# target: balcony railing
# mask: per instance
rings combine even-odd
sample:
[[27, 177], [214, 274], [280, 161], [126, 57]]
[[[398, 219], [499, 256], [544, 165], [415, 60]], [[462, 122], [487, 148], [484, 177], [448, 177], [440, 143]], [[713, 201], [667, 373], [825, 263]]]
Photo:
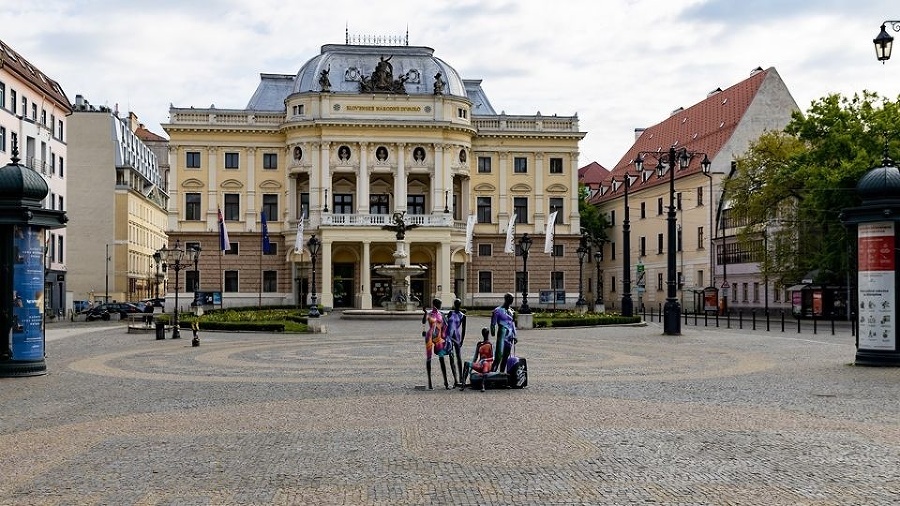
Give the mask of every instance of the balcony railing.
[[[392, 223], [392, 215], [382, 214], [332, 214], [323, 214], [321, 218], [321, 225], [326, 226], [361, 227], [374, 226], [380, 227]], [[407, 215], [408, 223], [424, 227], [451, 227], [455, 225], [452, 215], [448, 214], [441, 214], [437, 215]]]

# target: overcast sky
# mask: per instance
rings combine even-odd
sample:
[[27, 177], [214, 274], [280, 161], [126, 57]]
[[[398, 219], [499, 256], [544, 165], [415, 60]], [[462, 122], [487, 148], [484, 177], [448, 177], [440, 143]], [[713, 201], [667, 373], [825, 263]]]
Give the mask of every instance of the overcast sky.
[[692, 106], [717, 87], [726, 88], [748, 77], [751, 69], [776, 67], [803, 112], [815, 100], [833, 92], [849, 95], [866, 89], [894, 99], [900, 95], [900, 48], [886, 65], [876, 62], [873, 41], [884, 19], [900, 19], [900, 5], [894, 0], [539, 0], [372, 1], [350, 0], [307, 1], [291, 0], [158, 0], [151, 2], [116, 0], [39, 0], [9, 2], [0, 9], [0, 38], [61, 85], [72, 102], [79, 93], [94, 105], [118, 106], [121, 112], [133, 111], [150, 130], [162, 135], [170, 104], [181, 107], [245, 108], [263, 73], [293, 74], [325, 44], [343, 44], [347, 25], [351, 35], [409, 35], [410, 45], [431, 47], [465, 79], [481, 79], [494, 109], [510, 114], [577, 115], [587, 135], [580, 145], [580, 167], [594, 161], [611, 169], [634, 141], [634, 129], [663, 121], [674, 108]]

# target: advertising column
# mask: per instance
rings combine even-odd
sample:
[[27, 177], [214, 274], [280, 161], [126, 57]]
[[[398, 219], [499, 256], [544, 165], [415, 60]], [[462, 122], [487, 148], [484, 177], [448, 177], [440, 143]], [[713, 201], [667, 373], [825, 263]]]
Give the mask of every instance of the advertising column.
[[24, 225], [13, 226], [13, 259], [12, 300], [11, 359], [16, 360], [40, 360], [44, 358], [43, 312], [44, 308], [44, 237], [43, 228]]
[[858, 283], [859, 321], [858, 350], [896, 351], [895, 274], [895, 229], [894, 222], [883, 222], [860, 223], [858, 227]]

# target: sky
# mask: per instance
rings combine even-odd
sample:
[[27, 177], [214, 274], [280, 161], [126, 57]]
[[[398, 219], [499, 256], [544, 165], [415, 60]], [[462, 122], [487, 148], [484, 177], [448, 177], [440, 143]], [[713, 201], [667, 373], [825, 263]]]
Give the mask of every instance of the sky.
[[118, 107], [120, 113], [134, 112], [149, 130], [164, 136], [170, 107], [244, 108], [255, 90], [261, 73], [295, 74], [306, 61], [319, 54], [323, 44], [344, 44], [346, 29], [353, 36], [405, 36], [408, 29], [410, 45], [432, 47], [435, 55], [454, 67], [464, 79], [479, 79], [495, 111], [515, 115], [577, 115], [585, 137], [580, 144], [579, 167], [596, 162], [611, 170], [633, 143], [635, 129], [663, 121], [675, 108], [693, 106], [715, 88], [727, 88], [747, 78], [755, 67], [775, 67], [803, 112], [815, 101], [835, 92], [847, 96], [867, 90], [895, 100], [900, 96], [900, 47], [885, 65], [876, 60], [873, 41], [885, 19], [900, 19], [900, 5], [892, 0], [540, 0], [327, 1], [275, 0], [157, 0], [153, 3], [123, 0], [36, 0], [15, 2], [0, 9], [0, 38], [51, 78], [59, 82], [71, 102], [80, 94], [92, 104]]

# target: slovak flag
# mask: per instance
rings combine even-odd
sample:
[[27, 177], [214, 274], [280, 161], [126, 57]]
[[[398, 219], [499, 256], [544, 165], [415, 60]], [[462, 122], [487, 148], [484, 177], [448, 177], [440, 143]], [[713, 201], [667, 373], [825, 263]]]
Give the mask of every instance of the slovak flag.
[[230, 242], [226, 226], [225, 225], [222, 213], [220, 208], [218, 208], [218, 219], [219, 233], [220, 251], [226, 251], [230, 250]]
[[269, 236], [265, 211], [262, 211], [261, 214], [262, 241], [262, 251], [264, 254], [268, 254], [270, 250], [270, 240]]

